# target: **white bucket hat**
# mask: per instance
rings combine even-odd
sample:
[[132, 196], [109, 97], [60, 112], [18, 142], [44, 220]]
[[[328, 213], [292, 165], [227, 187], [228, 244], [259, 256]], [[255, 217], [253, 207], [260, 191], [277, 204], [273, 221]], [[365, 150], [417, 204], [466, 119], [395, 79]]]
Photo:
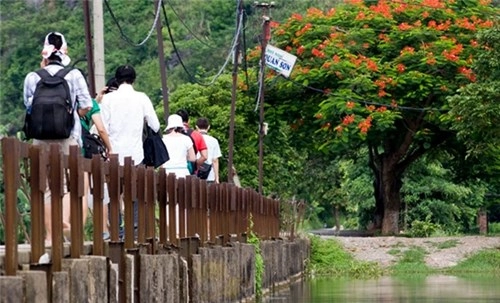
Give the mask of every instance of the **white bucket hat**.
[[181, 116], [180, 116], [176, 114], [173, 114], [168, 117], [168, 118], [166, 130], [172, 129], [173, 128], [184, 127], [183, 122]]
[[[42, 57], [46, 59], [48, 58], [55, 52], [56, 55], [60, 57], [61, 61], [61, 63], [65, 66], [67, 66], [71, 61], [70, 57], [67, 54], [68, 50], [67, 49], [67, 45], [66, 41], [64, 37], [61, 33], [57, 32], [51, 32], [45, 36], [44, 47], [41, 53]], [[62, 41], [62, 45], [60, 49], [56, 49], [55, 46], [49, 43], [48, 39], [51, 34], [54, 34], [60, 36]]]

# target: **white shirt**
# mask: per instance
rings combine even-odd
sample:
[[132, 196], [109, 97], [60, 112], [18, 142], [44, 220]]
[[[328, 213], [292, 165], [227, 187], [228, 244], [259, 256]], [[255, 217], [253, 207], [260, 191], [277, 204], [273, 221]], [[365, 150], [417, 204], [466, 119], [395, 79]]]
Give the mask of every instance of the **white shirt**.
[[[74, 126], [69, 136], [76, 140], [80, 146], [82, 145], [81, 138], [81, 132], [82, 134], [80, 119], [78, 113], [77, 108], [88, 108], [93, 106], [92, 102], [85, 79], [79, 70], [73, 68], [64, 78], [68, 84], [73, 105], [75, 109], [73, 114], [75, 121]], [[24, 83], [24, 104], [27, 109], [31, 107], [34, 94], [37, 84], [41, 78], [36, 72], [31, 72], [27, 74]], [[49, 64], [44, 68], [52, 75], [56, 74], [64, 66], [57, 64]], [[78, 100], [78, 104], [76, 104], [76, 100]]]
[[140, 164], [144, 158], [143, 145], [142, 137], [144, 120], [155, 132], [159, 130], [160, 124], [151, 101], [147, 95], [141, 92], [135, 91], [132, 85], [124, 83], [115, 91], [104, 95], [101, 104], [101, 116], [105, 127], [109, 135], [111, 145], [114, 153], [118, 153], [120, 164], [123, 165], [125, 157], [131, 156], [135, 166]]
[[187, 162], [187, 158], [189, 149], [193, 146], [193, 142], [190, 137], [183, 134], [176, 133], [174, 134], [168, 134], [163, 136], [163, 141], [166, 147], [169, 154], [169, 161], [165, 162], [163, 166], [166, 170], [167, 173], [175, 173], [177, 178], [184, 177], [190, 174], [188, 169]]
[[[217, 159], [221, 157], [221, 152], [219, 143], [217, 139], [209, 135], [205, 132], [204, 131], [200, 131], [200, 133], [202, 133], [204, 139], [207, 146], [207, 159], [205, 162], [209, 164], [212, 164], [214, 159]], [[214, 167], [212, 166], [211, 170], [208, 177], [207, 176], [207, 181], [214, 181], [215, 179]], [[199, 159], [199, 155], [198, 153], [198, 157]]]

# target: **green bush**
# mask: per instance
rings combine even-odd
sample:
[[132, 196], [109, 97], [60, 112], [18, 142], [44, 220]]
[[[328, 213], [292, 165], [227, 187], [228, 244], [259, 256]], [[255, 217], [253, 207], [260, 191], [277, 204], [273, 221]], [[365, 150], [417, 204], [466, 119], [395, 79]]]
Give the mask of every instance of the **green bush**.
[[311, 236], [311, 254], [307, 269], [310, 275], [327, 276], [362, 278], [372, 278], [382, 275], [382, 270], [378, 264], [374, 262], [364, 262], [355, 260], [352, 255], [345, 251], [339, 242], [329, 239], [328, 241], [317, 236]]
[[440, 226], [437, 224], [431, 222], [415, 220], [411, 223], [411, 227], [408, 232], [409, 236], [414, 237], [429, 237], [440, 230]]
[[494, 223], [489, 223], [488, 226], [488, 234], [491, 235], [500, 235], [500, 222], [496, 222]]

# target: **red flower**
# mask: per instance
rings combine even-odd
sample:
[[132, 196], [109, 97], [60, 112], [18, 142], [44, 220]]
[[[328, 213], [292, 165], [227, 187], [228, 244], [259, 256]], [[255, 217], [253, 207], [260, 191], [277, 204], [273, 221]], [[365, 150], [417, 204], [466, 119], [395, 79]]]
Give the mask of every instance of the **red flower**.
[[297, 13], [293, 13], [291, 17], [291, 19], [294, 19], [299, 21], [302, 20], [302, 15], [301, 15]]
[[313, 48], [311, 52], [313, 56], [314, 55], [316, 57], [320, 58], [324, 58], [325, 56], [324, 52], [321, 51], [315, 48]]
[[355, 115], [353, 114], [349, 115], [348, 115], [343, 118], [342, 123], [342, 124], [346, 126], [354, 122], [355, 118]]
[[400, 64], [397, 65], [397, 69], [399, 73], [403, 73], [404, 72], [406, 67], [405, 66], [405, 65], [400, 63]]
[[276, 28], [280, 25], [279, 22], [271, 20], [269, 24], [271, 28]]
[[398, 26], [401, 31], [404, 31], [412, 29], [412, 26], [404, 22], [402, 23]]
[[297, 50], [297, 54], [300, 55], [302, 55], [305, 49], [304, 46], [301, 45]]
[[367, 67], [369, 70], [374, 71], [378, 71], [378, 69], [377, 65], [373, 60], [367, 59], [366, 61]]

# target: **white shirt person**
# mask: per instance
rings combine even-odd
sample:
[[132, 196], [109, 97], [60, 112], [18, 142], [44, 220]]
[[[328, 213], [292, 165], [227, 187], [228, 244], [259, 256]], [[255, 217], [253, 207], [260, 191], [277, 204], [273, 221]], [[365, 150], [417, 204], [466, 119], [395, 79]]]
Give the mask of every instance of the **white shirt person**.
[[208, 135], [208, 131], [210, 128], [209, 119], [202, 117], [197, 120], [196, 125], [197, 130], [201, 133], [204, 139], [207, 146], [207, 159], [204, 163], [212, 164], [211, 170], [207, 178], [207, 182], [219, 183], [219, 163], [218, 158], [222, 157], [220, 146], [218, 141], [214, 136]]
[[153, 104], [146, 94], [135, 90], [132, 85], [135, 80], [136, 74], [132, 66], [129, 65], [119, 66], [114, 76], [119, 84], [118, 89], [103, 96], [101, 104], [101, 114], [104, 125], [108, 133], [113, 151], [119, 155], [120, 164], [123, 166], [125, 157], [131, 156], [135, 165], [140, 164], [144, 158], [143, 143], [142, 138], [144, 122], [156, 133], [160, 127], [160, 122], [154, 110]]
[[177, 114], [169, 115], [166, 131], [167, 132], [163, 137], [163, 141], [169, 154], [170, 159], [166, 162], [163, 165], [167, 173], [174, 173], [177, 178], [185, 177], [190, 174], [188, 167], [188, 161], [192, 162], [196, 160], [192, 139], [187, 135], [183, 134], [184, 125], [181, 117]]

